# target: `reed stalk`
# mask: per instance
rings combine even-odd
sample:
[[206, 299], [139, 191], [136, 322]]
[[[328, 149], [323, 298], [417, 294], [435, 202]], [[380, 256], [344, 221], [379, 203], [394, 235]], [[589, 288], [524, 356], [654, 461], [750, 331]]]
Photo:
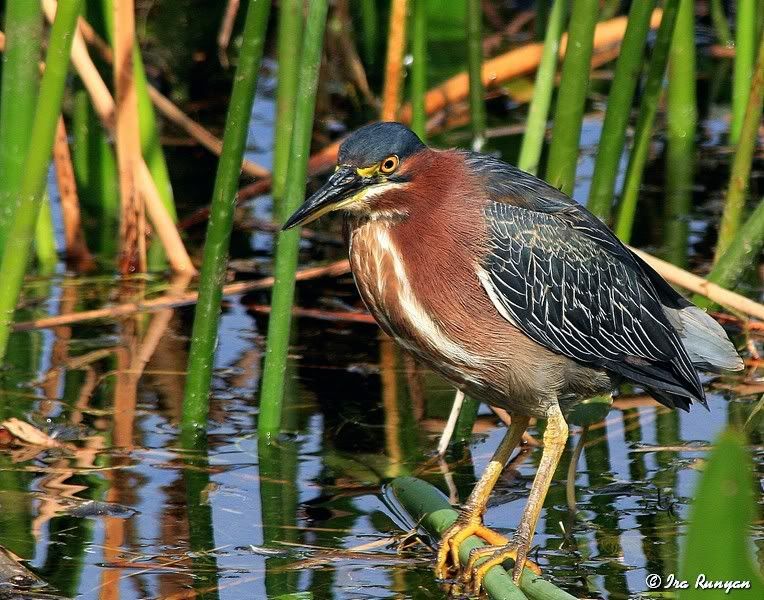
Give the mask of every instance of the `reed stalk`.
[[[150, 172], [166, 211], [170, 216], [173, 223], [177, 223], [177, 216], [172, 187], [168, 169], [159, 135], [159, 130], [153, 105], [148, 89], [148, 84], [140, 49], [136, 43], [133, 52], [134, 78], [136, 91], [139, 123], [139, 136], [142, 155]], [[150, 270], [155, 271], [162, 270], [167, 267], [167, 257], [161, 240], [155, 235], [150, 244], [147, 256], [147, 265]]]
[[[439, 537], [454, 523], [458, 516], [457, 511], [453, 509], [445, 496], [436, 488], [422, 480], [411, 477], [399, 477], [390, 482], [390, 489], [396, 499], [409, 516], [411, 522], [423, 527], [430, 535]], [[519, 589], [513, 582], [511, 577], [502, 566], [496, 566], [489, 570], [483, 581], [485, 589], [491, 599], [517, 599], [530, 598], [534, 600], [573, 600], [572, 596], [525, 568], [520, 578]], [[459, 555], [462, 565], [467, 562], [471, 550], [486, 545], [481, 539], [475, 536], [470, 536], [459, 547]]]
[[[548, 118], [555, 82], [555, 77], [561, 37], [565, 26], [565, 20], [567, 13], [567, 0], [555, 0], [553, 5], [546, 21], [547, 26], [541, 60], [536, 76], [533, 93], [526, 121], [526, 128], [522, 141], [517, 166], [521, 169], [534, 175], [538, 172], [546, 131]], [[539, 7], [547, 5], [546, 0], [536, 3]], [[537, 19], [542, 18], [537, 13]]]
[[732, 112], [730, 131], [730, 144], [736, 145], [740, 136], [747, 104], [750, 83], [753, 72], [756, 49], [757, 26], [756, 11], [760, 0], [738, 0], [736, 4], [735, 55], [733, 69]]
[[[764, 248], [764, 198], [761, 198], [756, 207], [731, 240], [726, 250], [718, 259], [707, 277], [708, 281], [726, 288], [734, 287], [747, 269], [759, 259]], [[715, 304], [711, 299], [697, 294], [692, 300], [703, 308], [712, 308]]]
[[58, 255], [56, 246], [55, 231], [54, 227], [49, 194], [46, 187], [35, 227], [34, 246], [38, 269], [38, 274], [45, 276], [51, 275], [55, 272], [58, 261]]
[[0, 258], [3, 252], [15, 211], [20, 201], [19, 192], [23, 175], [23, 168], [29, 142], [29, 132], [33, 119], [40, 77], [39, 63], [41, 54], [42, 12], [39, 2], [24, 0], [10, 0], [6, 3], [5, 26], [6, 43], [2, 71], [2, 87], [0, 91], [0, 175], [0, 209], [2, 213], [0, 220]]
[[614, 231], [624, 243], [630, 242], [643, 173], [647, 161], [654, 122], [663, 87], [663, 81], [679, 8], [679, 0], [666, 0], [663, 10], [663, 15], [652, 52], [645, 84], [640, 104], [641, 104], [633, 145], [630, 155]]
[[357, 0], [358, 11], [361, 28], [361, 42], [364, 61], [368, 67], [372, 67], [376, 64], [378, 40], [378, 25], [377, 0]]
[[459, 442], [468, 442], [470, 441], [475, 421], [478, 415], [480, 405], [479, 401], [469, 396], [465, 396], [454, 430], [453, 440]]
[[95, 265], [84, 238], [82, 230], [80, 204], [77, 192], [77, 186], [71, 156], [67, 131], [62, 117], [58, 122], [53, 154], [59, 198], [59, 202], [64, 232], [64, 247], [67, 265], [72, 266], [75, 270], [80, 272], [92, 270]]
[[547, 181], [567, 194], [572, 194], [574, 187], [579, 145], [579, 141], [588, 85], [593, 42], [593, 35], [599, 12], [599, 0], [579, 0], [573, 4], [569, 26], [569, 34], [556, 105], [552, 137], [546, 174]]
[[734, 40], [731, 33], [728, 20], [723, 7], [722, 0], [710, 0], [710, 12], [713, 26], [715, 30], [719, 43], [729, 47], [734, 45]]
[[650, 18], [657, 0], [644, 0], [631, 3], [627, 28], [615, 68], [615, 72], [608, 97], [607, 106], [598, 148], [587, 206], [591, 212], [603, 219], [609, 219], [613, 202], [613, 192], [626, 137], [626, 130], [631, 112], [634, 93], [641, 72], [647, 35], [650, 29]]
[[284, 196], [294, 124], [293, 118], [298, 86], [299, 63], [303, 30], [303, 0], [282, 0], [279, 7], [278, 22], [277, 56], [278, 62], [278, 75], [276, 91], [276, 114], [274, 147], [271, 194], [272, 194], [274, 220], [278, 223], [283, 223], [289, 216], [284, 200]]
[[[288, 351], [291, 328], [291, 316], [295, 287], [295, 274], [297, 267], [300, 236], [299, 230], [281, 231], [277, 239], [274, 263], [275, 280], [271, 301], [271, 315], [269, 320], [266, 352], [260, 394], [260, 414], [258, 420], [258, 433], [261, 439], [269, 441], [279, 432]], [[311, 0], [309, 5], [299, 69], [299, 85], [294, 114], [294, 122], [289, 164], [285, 188], [284, 214], [293, 212], [301, 203], [305, 194], [306, 177], [318, 81], [327, 11], [327, 0]]]
[[87, 91], [83, 89], [78, 89], [74, 94], [72, 116], [72, 161], [80, 200], [85, 217], [83, 224], [87, 244], [102, 261], [114, 260], [117, 250], [119, 220], [119, 191], [116, 183], [118, 178], [116, 163], [113, 149], [109, 142], [89, 99]]
[[687, 243], [689, 231], [689, 212], [691, 207], [694, 166], [695, 138], [697, 125], [695, 46], [694, 29], [694, 0], [680, 0], [674, 34], [669, 56], [669, 71], [667, 99], [666, 168], [664, 226], [664, 248], [667, 259], [676, 265], [685, 266], [687, 259]]
[[473, 151], [481, 151], [485, 143], [486, 119], [486, 113], [483, 84], [481, 75], [483, 59], [482, 40], [482, 17], [481, 0], [468, 0], [466, 20], [469, 86], [470, 112], [473, 136]]
[[0, 276], [4, 284], [0, 288], [0, 362], [4, 358], [7, 346], [14, 309], [22, 286], [32, 240], [46, 183], [48, 169], [67, 75], [73, 32], [82, 7], [82, 0], [71, 0], [60, 4], [51, 30], [46, 58], [46, 68], [42, 78], [26, 154], [20, 186], [19, 202], [8, 233], [0, 265]]
[[391, 4], [388, 33], [388, 40], [381, 114], [381, 121], [397, 121], [400, 101], [400, 89], [402, 84], [403, 56], [405, 47], [407, 0], [392, 0]]
[[426, 123], [427, 117], [424, 100], [427, 88], [427, 0], [413, 0], [412, 15], [412, 28], [410, 41], [412, 58], [410, 94], [411, 98], [411, 128], [426, 144]]
[[213, 193], [212, 208], [208, 225], [199, 288], [199, 300], [195, 311], [185, 390], [181, 427], [186, 443], [193, 445], [195, 440], [206, 428], [208, 409], [208, 397], [217, 338], [222, 289], [225, 277], [235, 198], [265, 38], [270, 7], [270, 0], [249, 0], [247, 9], [243, 38], [224, 131], [223, 148], [218, 166]]
[[[177, 221], [176, 209], [167, 165], [159, 136], [159, 130], [139, 46], [136, 42], [133, 46], [132, 58], [133, 76], [138, 114], [138, 127], [141, 152], [148, 166], [162, 202], [173, 221]], [[152, 241], [147, 254], [147, 265], [150, 270], [161, 270], [167, 266], [166, 254], [161, 241], [155, 238]], [[102, 11], [105, 19], [104, 28], [110, 43], [114, 46], [114, 0], [102, 0]]]
[[[302, 43], [294, 41], [302, 39], [304, 29], [302, 0], [285, 0], [279, 7], [278, 37], [277, 41], [278, 75], [276, 94], [276, 113], [273, 168], [272, 169], [272, 181], [273, 216], [277, 223], [284, 223], [289, 216], [291, 208], [295, 203], [288, 204], [285, 196], [293, 136], [295, 108], [298, 89]], [[269, 422], [277, 428], [281, 421], [281, 404], [266, 403], [259, 418]], [[261, 438], [261, 446], [268, 446], [268, 442]], [[289, 377], [285, 365], [284, 377]], [[290, 326], [290, 338], [294, 335]], [[261, 414], [264, 408], [265, 415]], [[287, 383], [284, 390], [288, 389]]]
[[119, 270], [124, 275], [137, 271], [143, 273], [146, 269], [146, 238], [145, 205], [138, 191], [138, 163], [141, 157], [140, 150], [139, 123], [133, 64], [135, 37], [134, 4], [133, 0], [120, 0], [113, 4], [114, 32], [113, 50], [114, 56], [114, 70], [116, 151], [119, 173], [120, 195], [120, 244]]
[[720, 227], [718, 240], [714, 259], [716, 263], [724, 255], [735, 236], [742, 220], [751, 169], [754, 150], [756, 146], [762, 114], [762, 102], [764, 98], [764, 36], [762, 36], [759, 45], [757, 60], [750, 87], [746, 109], [738, 139], [732, 165]]

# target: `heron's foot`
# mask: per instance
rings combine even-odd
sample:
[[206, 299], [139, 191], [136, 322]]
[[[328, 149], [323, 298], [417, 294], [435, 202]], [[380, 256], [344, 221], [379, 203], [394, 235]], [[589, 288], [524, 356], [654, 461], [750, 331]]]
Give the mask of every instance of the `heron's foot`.
[[506, 537], [486, 527], [483, 523], [480, 511], [465, 509], [460, 514], [457, 520], [443, 534], [436, 561], [435, 574], [438, 579], [446, 579], [451, 568], [457, 572], [460, 570], [459, 547], [468, 537], [474, 535], [482, 539], [491, 546], [501, 546], [509, 542]]
[[541, 569], [531, 561], [527, 560], [531, 539], [525, 540], [517, 535], [513, 540], [505, 544], [474, 549], [470, 554], [469, 560], [463, 569], [462, 580], [464, 584], [471, 584], [471, 594], [479, 595], [486, 573], [494, 566], [503, 564], [507, 559], [512, 559], [514, 563], [512, 574], [513, 581], [518, 584], [524, 568], [528, 568], [537, 575], [541, 575]]

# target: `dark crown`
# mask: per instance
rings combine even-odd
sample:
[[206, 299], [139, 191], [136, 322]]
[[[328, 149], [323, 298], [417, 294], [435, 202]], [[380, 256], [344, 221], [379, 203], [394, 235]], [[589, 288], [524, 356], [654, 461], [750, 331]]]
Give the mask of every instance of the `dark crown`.
[[390, 155], [396, 155], [402, 160], [426, 147], [415, 133], [402, 124], [394, 122], [380, 122], [363, 126], [354, 132], [341, 144], [338, 157], [339, 164], [348, 164], [361, 167], [370, 165], [380, 162]]

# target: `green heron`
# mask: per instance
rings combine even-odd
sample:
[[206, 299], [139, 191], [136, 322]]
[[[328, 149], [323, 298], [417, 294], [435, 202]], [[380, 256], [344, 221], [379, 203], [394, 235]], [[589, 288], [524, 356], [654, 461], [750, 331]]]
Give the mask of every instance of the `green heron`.
[[[626, 246], [598, 219], [558, 189], [492, 156], [457, 150], [435, 150], [425, 145], [411, 130], [395, 122], [368, 124], [350, 135], [340, 147], [335, 174], [287, 220], [284, 229], [305, 224], [331, 211], [343, 211], [351, 269], [362, 299], [383, 330], [426, 365], [443, 375], [461, 391], [490, 405], [502, 407], [512, 415], [511, 426], [462, 509], [456, 523], [444, 534], [435, 569], [439, 577], [448, 575], [449, 561], [478, 592], [487, 569], [513, 557], [513, 578], [520, 579], [543, 502], [569, 435], [564, 413], [579, 400], [612, 391], [623, 380], [631, 380], [668, 407], [687, 410], [694, 401], [707, 405], [696, 368], [717, 372], [742, 369], [742, 361], [719, 323], [680, 295]], [[520, 523], [511, 542], [484, 526], [483, 517], [490, 493], [532, 417], [546, 419], [543, 453]], [[472, 533], [484, 539], [490, 546], [472, 553], [468, 563], [460, 567], [457, 546]]]

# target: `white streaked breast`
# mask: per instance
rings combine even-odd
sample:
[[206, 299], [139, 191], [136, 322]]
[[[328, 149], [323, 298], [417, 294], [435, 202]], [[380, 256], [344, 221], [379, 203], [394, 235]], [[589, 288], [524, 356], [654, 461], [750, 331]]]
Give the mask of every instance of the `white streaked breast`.
[[[399, 342], [408, 349], [416, 351], [417, 344], [425, 343], [448, 360], [464, 367], [473, 368], [480, 366], [483, 362], [481, 358], [471, 353], [449, 337], [415, 297], [412, 287], [399, 253], [390, 235], [388, 225], [382, 221], [371, 221], [359, 227], [352, 235], [351, 262], [363, 272], [367, 281], [376, 283], [367, 287], [367, 292], [371, 294], [377, 307], [369, 307], [376, 313], [374, 309], [384, 304], [388, 278], [395, 278], [401, 317], [406, 319], [409, 328], [418, 334], [418, 339], [410, 339], [402, 332]], [[384, 323], [398, 333], [396, 327], [388, 322]], [[361, 259], [359, 254], [364, 254], [367, 258]]]

